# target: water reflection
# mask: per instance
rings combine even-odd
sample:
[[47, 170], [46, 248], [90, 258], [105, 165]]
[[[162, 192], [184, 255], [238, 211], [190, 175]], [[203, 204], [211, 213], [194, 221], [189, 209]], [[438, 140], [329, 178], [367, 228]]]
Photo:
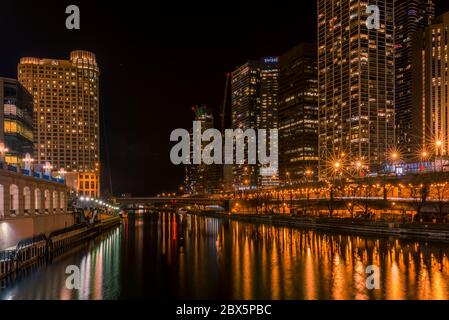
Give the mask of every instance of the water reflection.
[[[121, 230], [118, 228], [84, 245], [67, 252], [60, 256], [55, 258], [46, 265], [34, 267], [23, 272], [11, 279], [5, 280], [4, 289], [0, 291], [0, 299], [35, 299], [40, 300], [59, 299], [66, 300], [73, 299], [84, 300], [89, 299], [118, 298], [120, 291], [120, 272]], [[66, 288], [66, 280], [68, 276], [65, 272], [68, 265], [74, 265], [78, 266], [80, 270], [81, 290], [70, 290]]]
[[[449, 299], [449, 245], [390, 239], [379, 239], [263, 225], [196, 216], [159, 213], [129, 219], [123, 226], [77, 250], [57, 259], [51, 264], [8, 284], [0, 293], [0, 299], [115, 299], [119, 298], [270, 299]], [[70, 291], [65, 288], [65, 267], [70, 264], [80, 265], [82, 276], [82, 290]], [[369, 265], [380, 266], [380, 290], [367, 290], [365, 269]]]

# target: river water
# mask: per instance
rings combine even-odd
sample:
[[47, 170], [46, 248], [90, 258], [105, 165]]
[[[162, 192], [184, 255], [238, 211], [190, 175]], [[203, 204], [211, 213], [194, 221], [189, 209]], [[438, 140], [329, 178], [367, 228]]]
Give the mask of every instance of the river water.
[[[10, 279], [0, 282], [0, 299], [171, 299], [175, 298], [184, 299], [449, 299], [449, 245], [387, 238], [375, 238], [242, 222], [216, 218], [165, 213], [152, 213], [125, 220], [122, 225], [97, 238], [67, 252], [49, 262], [31, 268]], [[68, 290], [66, 269], [70, 264], [80, 269], [80, 290]], [[379, 266], [379, 289], [367, 289], [366, 283], [367, 277], [366, 268], [370, 265]]]

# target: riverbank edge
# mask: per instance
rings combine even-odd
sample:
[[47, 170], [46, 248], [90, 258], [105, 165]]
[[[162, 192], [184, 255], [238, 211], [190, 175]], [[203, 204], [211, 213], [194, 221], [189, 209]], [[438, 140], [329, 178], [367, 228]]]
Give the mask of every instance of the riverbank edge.
[[399, 239], [449, 243], [449, 226], [447, 229], [441, 228], [439, 229], [431, 224], [420, 224], [412, 227], [401, 223], [385, 223], [358, 221], [353, 220], [349, 223], [340, 219], [321, 218], [315, 217], [307, 217], [249, 214], [227, 214], [212, 212], [189, 212], [189, 214], [217, 218], [222, 218], [247, 222], [290, 227], [337, 232], [341, 232], [359, 235], [390, 237], [395, 237]]
[[49, 237], [45, 239], [41, 239], [27, 246], [21, 247], [18, 245], [10, 259], [0, 260], [0, 280], [9, 276], [26, 268], [31, 264], [39, 259], [43, 259], [57, 252], [86, 240], [92, 239], [121, 224], [121, 218], [117, 216], [101, 220], [101, 221], [91, 226], [75, 226], [70, 228], [57, 230], [51, 233]]

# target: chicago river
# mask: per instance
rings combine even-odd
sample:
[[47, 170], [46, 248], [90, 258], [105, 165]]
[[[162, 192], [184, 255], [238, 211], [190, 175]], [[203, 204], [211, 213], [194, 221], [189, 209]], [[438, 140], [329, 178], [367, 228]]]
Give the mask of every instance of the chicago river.
[[[171, 298], [188, 299], [432, 299], [449, 299], [449, 245], [391, 238], [379, 238], [324, 232], [298, 228], [282, 227], [194, 215], [156, 212], [138, 215], [124, 220], [121, 226], [117, 227], [98, 237], [55, 257], [51, 261], [38, 263], [14, 276], [3, 280], [0, 284], [0, 299], [123, 299], [144, 298], [167, 299]], [[66, 268], [71, 265], [78, 266], [81, 274], [81, 285], [79, 290], [66, 288]], [[380, 289], [368, 290], [366, 284], [366, 269], [370, 264], [380, 267]]]

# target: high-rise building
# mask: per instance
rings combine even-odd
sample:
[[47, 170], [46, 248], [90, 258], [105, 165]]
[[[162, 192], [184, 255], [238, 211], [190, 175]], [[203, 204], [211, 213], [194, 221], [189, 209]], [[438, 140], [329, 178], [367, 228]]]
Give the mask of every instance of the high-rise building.
[[415, 153], [418, 159], [421, 155], [430, 155], [435, 154], [441, 156], [447, 156], [449, 148], [449, 88], [448, 63], [449, 51], [448, 47], [449, 43], [449, 12], [435, 18], [433, 23], [422, 31], [417, 33], [413, 40], [413, 95], [412, 126], [416, 134], [415, 147], [416, 145]]
[[395, 74], [396, 80], [395, 87], [395, 107], [396, 129], [396, 139], [404, 160], [408, 162], [413, 161], [416, 155], [416, 131], [413, 125], [412, 100], [412, 91], [413, 53], [412, 39], [417, 31], [422, 31], [426, 26], [430, 25], [435, 13], [435, 7], [432, 0], [396, 0], [395, 7]]
[[[221, 165], [217, 164], [206, 164], [203, 163], [199, 164], [194, 164], [186, 165], [185, 170], [185, 179], [184, 183], [186, 192], [193, 194], [212, 194], [220, 192], [222, 189], [222, 174], [223, 174]], [[195, 121], [200, 122], [201, 124], [201, 128], [192, 128], [191, 133], [191, 140], [194, 134], [201, 135], [207, 130], [214, 128], [214, 119], [213, 114], [209, 108], [205, 105], [200, 105], [193, 108], [195, 115]], [[191, 142], [191, 159], [193, 159], [193, 140]], [[202, 151], [209, 142], [202, 142]], [[192, 130], [197, 130], [196, 132]]]
[[[279, 101], [278, 97], [279, 83], [279, 57], [262, 57], [260, 60], [260, 123], [258, 129], [267, 129], [267, 144], [272, 148], [269, 131], [271, 129], [278, 129], [278, 109]], [[279, 185], [279, 174], [278, 170], [273, 171], [270, 165], [261, 165], [259, 173], [259, 179], [258, 186], [265, 188]], [[278, 167], [278, 162], [275, 166]]]
[[378, 6], [380, 23], [378, 30], [367, 24], [369, 16], [367, 12], [368, 2], [364, 0], [318, 0], [318, 67], [319, 101], [319, 129], [320, 177], [324, 179], [335, 173], [342, 174], [344, 170], [354, 167], [361, 172], [382, 170], [384, 164], [391, 149], [395, 147], [394, 122], [394, 0], [373, 0], [368, 4]]
[[26, 154], [33, 155], [33, 149], [34, 145], [33, 136], [33, 97], [16, 79], [0, 78], [0, 144], [3, 148], [3, 150], [7, 150], [4, 155], [5, 162], [9, 164], [22, 166]]
[[[253, 129], [257, 132], [258, 129], [266, 129], [268, 138], [270, 129], [277, 129], [278, 86], [279, 70], [277, 57], [264, 57], [257, 61], [251, 60], [238, 68], [232, 74], [231, 86], [232, 96], [232, 128], [245, 130], [249, 129]], [[245, 164], [236, 164], [233, 168], [233, 183], [235, 189], [250, 189], [260, 187], [268, 187], [278, 184], [278, 172], [269, 175], [262, 173], [269, 170], [258, 164], [252, 165], [248, 164], [247, 149], [245, 155]], [[257, 140], [249, 142], [257, 144]], [[271, 143], [267, 138], [267, 143]]]
[[279, 155], [279, 167], [281, 180], [287, 184], [303, 182], [311, 179], [318, 174], [318, 103], [317, 56], [315, 44], [304, 43], [297, 46], [280, 56], [279, 63], [280, 69], [279, 92], [279, 109], [278, 113], [279, 129], [279, 145], [281, 151]]
[[34, 137], [36, 149], [34, 159], [41, 164], [48, 162], [53, 166], [54, 170], [65, 169], [69, 179], [80, 194], [96, 197], [100, 196], [99, 117], [99, 70], [94, 53], [85, 51], [72, 51], [69, 60], [47, 59], [28, 57], [22, 58], [18, 66], [18, 78], [22, 85], [30, 91], [34, 98]]
[[278, 128], [278, 98], [279, 76], [279, 68], [278, 57], [263, 57], [260, 61], [260, 122], [259, 127], [263, 129]]
[[[232, 116], [232, 129], [257, 129], [260, 124], [261, 115], [260, 108], [261, 103], [260, 92], [260, 65], [258, 61], [249, 61], [232, 72], [231, 84], [232, 100], [231, 104]], [[259, 165], [249, 165], [246, 160], [246, 164], [237, 164], [233, 166], [233, 181], [234, 189], [245, 189], [256, 188], [258, 185], [259, 169]], [[247, 151], [244, 156], [247, 160]], [[256, 144], [256, 141], [251, 142]]]

